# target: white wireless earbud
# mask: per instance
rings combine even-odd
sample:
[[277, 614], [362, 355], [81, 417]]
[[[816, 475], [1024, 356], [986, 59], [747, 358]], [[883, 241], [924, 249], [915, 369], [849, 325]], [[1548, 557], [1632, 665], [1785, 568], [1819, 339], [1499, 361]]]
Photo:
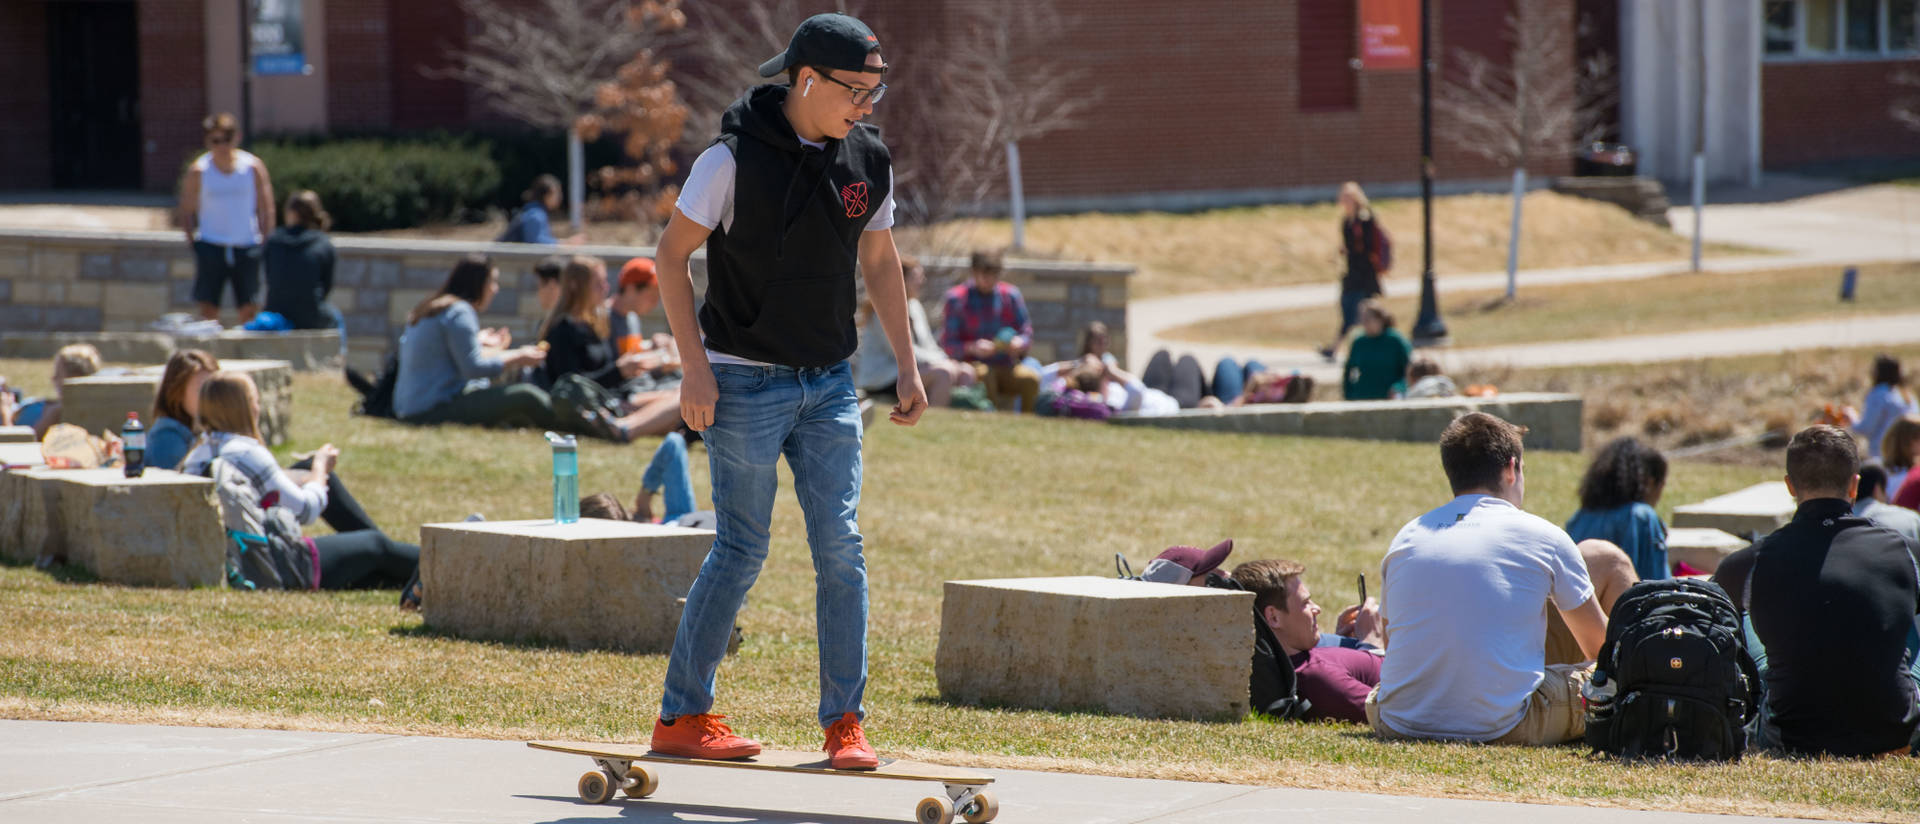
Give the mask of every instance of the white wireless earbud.
[[814, 78], [809, 77], [803, 90], [803, 97], [809, 95], [814, 83]]

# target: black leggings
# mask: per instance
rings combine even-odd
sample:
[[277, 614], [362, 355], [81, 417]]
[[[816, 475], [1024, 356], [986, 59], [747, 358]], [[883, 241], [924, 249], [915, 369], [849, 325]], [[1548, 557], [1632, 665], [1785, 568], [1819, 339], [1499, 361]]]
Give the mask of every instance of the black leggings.
[[[394, 541], [383, 534], [336, 474], [328, 473], [328, 503], [320, 518], [338, 534], [316, 537], [313, 541], [320, 556], [322, 589], [380, 588], [391, 589], [403, 587], [413, 575], [419, 562], [420, 550], [418, 546]], [[294, 469], [312, 470], [312, 459], [293, 464]]]
[[405, 586], [415, 573], [420, 559], [420, 547], [396, 541], [375, 530], [360, 530], [312, 538], [319, 557], [321, 573], [320, 584], [322, 589], [397, 589]]

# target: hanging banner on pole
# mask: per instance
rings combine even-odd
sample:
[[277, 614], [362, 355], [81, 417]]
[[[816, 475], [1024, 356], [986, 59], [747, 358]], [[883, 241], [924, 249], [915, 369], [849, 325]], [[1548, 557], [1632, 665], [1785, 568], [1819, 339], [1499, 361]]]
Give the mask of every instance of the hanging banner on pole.
[[247, 0], [252, 18], [248, 21], [253, 74], [258, 75], [298, 75], [310, 73], [310, 69], [304, 56], [302, 0]]
[[1411, 70], [1418, 68], [1420, 59], [1419, 48], [1420, 0], [1360, 0], [1360, 15], [1361, 61], [1364, 69], [1374, 71]]

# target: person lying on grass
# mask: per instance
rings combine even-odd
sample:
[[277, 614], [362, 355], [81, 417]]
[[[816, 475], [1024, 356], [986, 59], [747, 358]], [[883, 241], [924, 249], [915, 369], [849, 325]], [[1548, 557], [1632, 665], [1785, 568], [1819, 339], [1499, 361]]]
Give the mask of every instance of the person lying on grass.
[[[1298, 694], [1311, 704], [1303, 720], [1330, 718], [1361, 724], [1368, 723], [1365, 706], [1368, 693], [1380, 683], [1381, 657], [1366, 651], [1323, 642], [1317, 621], [1322, 609], [1315, 603], [1304, 579], [1305, 566], [1297, 561], [1266, 559], [1240, 564], [1230, 576], [1243, 589], [1255, 594], [1255, 609], [1291, 661], [1296, 676]], [[1379, 603], [1372, 598], [1343, 610], [1336, 625], [1340, 635], [1376, 647], [1381, 645]], [[1255, 707], [1266, 705], [1257, 694], [1253, 698]]]

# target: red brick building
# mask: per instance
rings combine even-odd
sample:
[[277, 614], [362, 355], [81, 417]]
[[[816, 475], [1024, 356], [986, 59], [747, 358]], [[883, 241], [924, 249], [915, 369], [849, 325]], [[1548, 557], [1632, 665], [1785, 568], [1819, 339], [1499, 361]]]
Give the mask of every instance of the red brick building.
[[[1173, 9], [1158, 0], [1056, 0], [1079, 24], [1053, 55], [1087, 72], [1101, 102], [1079, 125], [1022, 145], [1028, 193], [1036, 208], [1197, 205], [1282, 199], [1351, 179], [1402, 184], [1418, 177], [1416, 73], [1358, 69], [1358, 0], [1190, 0]], [[5, 0], [0, 12], [0, 145], [0, 189], [85, 188], [171, 190], [180, 163], [199, 146], [199, 119], [210, 111], [240, 108], [238, 0]], [[476, 92], [457, 82], [427, 76], [466, 35], [467, 22], [451, 0], [301, 0], [308, 74], [256, 79], [252, 91], [254, 132], [352, 132], [467, 127], [499, 121]], [[1873, 61], [1844, 47], [1861, 23], [1838, 20], [1841, 49], [1805, 52], [1807, 21], [1862, 0], [1722, 0], [1775, 20], [1783, 3], [1797, 12], [1792, 54], [1767, 51], [1759, 112], [1763, 165], [1781, 167], [1846, 157], [1914, 156], [1920, 137], [1900, 130], [1883, 112], [1894, 93], [1887, 65], [1914, 62], [1913, 41], [1897, 34], [1915, 0], [1880, 0]], [[1436, 46], [1502, 54], [1504, 21], [1515, 0], [1434, 0]], [[897, 63], [912, 62], [916, 43], [970, 0], [870, 0], [865, 14]], [[1564, 16], [1566, 36], [1574, 39], [1577, 14], [1613, 21], [1626, 0], [1538, 0], [1529, 12]], [[1435, 163], [1443, 181], [1498, 179], [1500, 170], [1441, 143]], [[1566, 158], [1544, 161], [1538, 173], [1564, 172]], [[893, 140], [910, 139], [911, 124], [892, 129]], [[687, 0], [722, 7], [740, 0]]]

